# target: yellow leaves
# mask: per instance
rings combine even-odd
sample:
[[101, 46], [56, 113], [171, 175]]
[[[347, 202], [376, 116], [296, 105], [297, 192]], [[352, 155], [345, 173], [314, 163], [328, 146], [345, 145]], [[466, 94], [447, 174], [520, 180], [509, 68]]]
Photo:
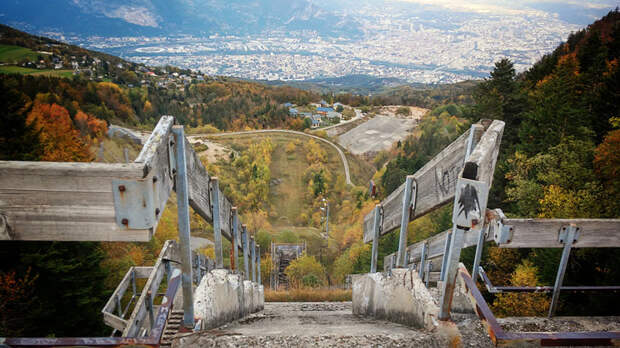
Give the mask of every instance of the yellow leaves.
[[[549, 310], [550, 302], [548, 295], [543, 293], [507, 293], [498, 295], [493, 303], [493, 311], [501, 316], [541, 316], [546, 314]], [[512, 286], [534, 286], [538, 285], [537, 268], [528, 260], [524, 260], [516, 269], [512, 274], [510, 280]]]
[[290, 281], [291, 286], [295, 288], [299, 288], [303, 286], [304, 277], [312, 275], [318, 279], [320, 286], [326, 283], [325, 268], [316, 260], [314, 256], [309, 256], [305, 254], [302, 256], [292, 261], [285, 271], [286, 274]]
[[325, 163], [327, 160], [327, 153], [315, 140], [311, 139], [304, 145], [306, 152], [306, 157], [307, 161], [310, 165], [318, 163]]
[[292, 154], [291, 153], [295, 152], [296, 146], [296, 144], [292, 141], [288, 142], [285, 148], [285, 152], [288, 154]]

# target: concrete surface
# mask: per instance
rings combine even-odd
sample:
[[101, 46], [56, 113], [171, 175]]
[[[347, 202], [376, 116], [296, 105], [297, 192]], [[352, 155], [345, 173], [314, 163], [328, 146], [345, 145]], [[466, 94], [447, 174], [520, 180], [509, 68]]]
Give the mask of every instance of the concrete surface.
[[172, 347], [333, 347], [432, 347], [445, 347], [450, 345], [445, 339], [424, 330], [419, 330], [395, 323], [352, 315], [352, 302], [313, 302], [303, 303], [295, 302], [287, 303], [278, 302], [274, 303], [266, 303], [263, 311], [213, 330], [194, 334], [180, 335], [173, 341]]
[[354, 154], [359, 155], [370, 153], [375, 153], [389, 148], [395, 143], [406, 138], [417, 123], [417, 120], [413, 118], [400, 118], [384, 116], [375, 116], [375, 117], [343, 134], [338, 137], [338, 143]]
[[263, 286], [247, 281], [243, 281], [240, 275], [231, 273], [229, 270], [221, 269], [217, 269], [209, 272], [205, 275], [194, 293], [194, 310], [196, 318], [201, 321], [201, 325], [202, 330], [217, 327], [252, 313], [262, 310], [264, 302], [264, 295]]
[[367, 316], [391, 321], [416, 328], [424, 329], [444, 338], [452, 343], [461, 342], [460, 334], [455, 324], [451, 322], [439, 321], [437, 317], [439, 311], [438, 304], [419, 277], [417, 271], [400, 268], [393, 269], [391, 275], [380, 273], [370, 273], [354, 280], [352, 293], [354, 314]]

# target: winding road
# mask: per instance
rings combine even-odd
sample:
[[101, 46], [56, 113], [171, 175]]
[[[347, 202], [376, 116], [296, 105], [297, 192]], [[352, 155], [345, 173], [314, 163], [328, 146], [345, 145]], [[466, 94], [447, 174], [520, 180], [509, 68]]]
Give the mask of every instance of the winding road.
[[326, 143], [336, 149], [342, 161], [344, 167], [346, 184], [353, 186], [353, 184], [350, 178], [350, 173], [349, 164], [347, 159], [344, 153], [337, 145], [330, 141], [326, 139], [313, 135], [301, 132], [289, 130], [279, 129], [270, 129], [266, 130], [254, 130], [250, 131], [230, 132], [222, 133], [200, 134], [195, 134], [187, 137], [189, 138], [204, 137], [219, 137], [239, 135], [247, 134], [270, 133], [286, 133], [300, 135], [309, 137], [314, 138], [321, 141]]

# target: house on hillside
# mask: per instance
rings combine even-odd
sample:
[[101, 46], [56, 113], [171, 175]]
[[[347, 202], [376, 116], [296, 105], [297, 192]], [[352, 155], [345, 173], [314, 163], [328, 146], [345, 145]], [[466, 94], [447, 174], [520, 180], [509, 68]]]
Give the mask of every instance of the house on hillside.
[[330, 105], [326, 102], [328, 101], [322, 100], [320, 102], [321, 106], [322, 106], [326, 107]]
[[317, 113], [318, 113], [325, 116], [330, 112], [334, 112], [335, 110], [333, 108], [327, 107], [318, 107], [317, 109]]
[[329, 120], [332, 121], [336, 119], [341, 119], [342, 117], [343, 116], [339, 113], [334, 111], [331, 111], [326, 114], [328, 115], [326, 115]]
[[293, 107], [293, 104], [289, 102], [287, 102], [283, 104], [284, 107], [289, 108]]
[[321, 116], [316, 114], [314, 115], [312, 115], [311, 119], [312, 123], [311, 128], [318, 128], [321, 124]]
[[294, 117], [298, 116], [299, 112], [296, 108], [290, 107], [289, 110], [289, 115], [294, 116]]

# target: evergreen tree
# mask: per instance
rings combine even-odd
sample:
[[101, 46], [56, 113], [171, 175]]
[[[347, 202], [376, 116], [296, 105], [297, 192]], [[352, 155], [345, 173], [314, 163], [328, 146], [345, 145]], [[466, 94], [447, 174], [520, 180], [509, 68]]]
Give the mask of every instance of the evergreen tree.
[[30, 110], [32, 105], [31, 101], [27, 96], [8, 84], [6, 80], [0, 80], [0, 106], [0, 145], [0, 160], [27, 160], [34, 161], [39, 159], [42, 154], [42, 148], [39, 141], [39, 134], [32, 126], [26, 124], [26, 117]]

